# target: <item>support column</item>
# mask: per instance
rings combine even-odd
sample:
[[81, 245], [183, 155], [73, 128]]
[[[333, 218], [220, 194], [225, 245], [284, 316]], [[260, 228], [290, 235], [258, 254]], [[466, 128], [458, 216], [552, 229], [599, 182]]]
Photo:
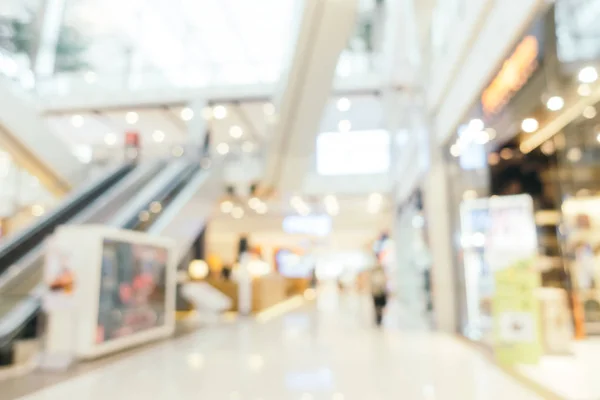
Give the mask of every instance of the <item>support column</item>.
[[58, 42], [65, 8], [66, 0], [44, 0], [40, 8], [36, 24], [39, 28], [39, 33], [37, 39], [37, 45], [33, 55], [32, 66], [37, 77], [49, 77], [53, 75], [55, 67], [56, 53], [56, 49]]
[[457, 277], [452, 246], [452, 237], [450, 207], [452, 203], [449, 194], [447, 168], [444, 155], [441, 148], [436, 141], [434, 132], [430, 131], [429, 136], [430, 166], [424, 184], [425, 211], [429, 244], [432, 256], [432, 267], [431, 271], [435, 326], [439, 330], [446, 332], [453, 333], [457, 332]]

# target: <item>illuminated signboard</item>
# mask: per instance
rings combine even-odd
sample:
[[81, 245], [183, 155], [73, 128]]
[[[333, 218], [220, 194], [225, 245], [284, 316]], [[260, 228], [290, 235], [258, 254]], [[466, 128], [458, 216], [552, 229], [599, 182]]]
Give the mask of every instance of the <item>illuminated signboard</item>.
[[536, 37], [530, 35], [523, 39], [509, 58], [504, 63], [500, 71], [495, 77], [491, 84], [483, 92], [481, 100], [483, 109], [485, 115], [493, 115], [498, 113], [508, 102], [526, 83], [538, 66], [538, 57], [540, 49], [539, 43]]

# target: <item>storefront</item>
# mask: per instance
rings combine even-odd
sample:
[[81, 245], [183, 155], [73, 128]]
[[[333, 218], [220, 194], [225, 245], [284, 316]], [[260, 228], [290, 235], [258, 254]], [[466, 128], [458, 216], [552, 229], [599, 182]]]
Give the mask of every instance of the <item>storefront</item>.
[[[568, 51], [572, 38], [582, 39], [582, 35], [571, 35], [577, 13], [558, 6], [539, 18], [518, 42], [447, 146], [448, 174], [451, 188], [454, 247], [458, 281], [460, 328], [465, 337], [492, 348], [498, 358], [557, 394], [570, 398], [597, 398], [600, 387], [591, 376], [599, 362], [584, 356], [600, 349], [600, 342], [593, 339], [600, 333], [600, 212], [600, 119], [597, 115], [600, 92], [595, 48], [600, 49], [600, 40], [586, 42], [587, 53]], [[560, 378], [561, 372], [577, 373], [577, 380]], [[522, 296], [519, 307], [506, 301], [510, 293], [512, 298]], [[516, 272], [508, 279], [502, 271], [509, 270], [528, 272], [524, 275]], [[521, 292], [511, 292], [519, 284]]]

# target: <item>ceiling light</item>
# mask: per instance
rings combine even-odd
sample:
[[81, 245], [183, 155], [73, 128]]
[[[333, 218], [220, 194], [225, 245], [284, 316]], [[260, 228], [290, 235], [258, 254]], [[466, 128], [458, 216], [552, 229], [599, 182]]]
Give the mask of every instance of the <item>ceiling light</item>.
[[232, 202], [228, 200], [226, 200], [221, 203], [220, 208], [223, 213], [229, 213], [233, 211], [234, 206]]
[[549, 156], [555, 153], [556, 150], [553, 142], [549, 140], [543, 143], [540, 148], [543, 154]]
[[211, 107], [207, 106], [202, 109], [202, 113], [201, 114], [203, 119], [207, 121], [211, 120], [213, 117], [213, 111]]
[[490, 136], [487, 130], [482, 130], [478, 132], [477, 132], [474, 139], [475, 143], [482, 145], [484, 145], [490, 141]]
[[96, 73], [92, 71], [89, 71], [85, 73], [84, 78], [85, 81], [90, 84], [94, 83], [97, 79], [97, 75]]
[[494, 166], [498, 164], [500, 160], [498, 153], [493, 152], [495, 153], [490, 153], [488, 156], [488, 161], [489, 165]]
[[460, 155], [460, 146], [457, 144], [453, 144], [450, 148], [450, 154], [455, 157], [459, 157]]
[[139, 213], [138, 217], [140, 221], [145, 222], [149, 221], [150, 217], [150, 213], [148, 211], [144, 210]]
[[161, 202], [155, 201], [150, 204], [150, 211], [156, 214], [161, 212], [162, 208]]
[[117, 138], [116, 134], [112, 133], [107, 133], [104, 138], [105, 145], [112, 146], [116, 144]]
[[293, 196], [290, 200], [290, 204], [295, 207], [296, 207], [300, 206], [304, 204], [303, 200], [298, 196]]
[[219, 143], [221, 144], [217, 145], [217, 152], [222, 155], [224, 155], [228, 153], [230, 149], [228, 144], [226, 143]]
[[74, 127], [78, 128], [82, 127], [84, 123], [84, 119], [83, 116], [79, 115], [73, 115], [71, 118], [71, 123]]
[[248, 360], [248, 364], [249, 368], [253, 371], [259, 371], [264, 365], [264, 361], [263, 357], [259, 354], [254, 354], [256, 355], [251, 355]]
[[488, 134], [490, 140], [494, 140], [495, 139], [497, 135], [497, 131], [495, 129], [491, 128], [484, 129]]
[[275, 114], [275, 108], [273, 104], [269, 102], [270, 103], [265, 103], [263, 106], [263, 111], [265, 115], [271, 116]]
[[255, 211], [259, 214], [263, 215], [267, 213], [268, 212], [268, 208], [266, 204], [265, 203], [261, 203], [260, 206], [255, 209]]
[[[190, 262], [188, 266], [188, 276], [194, 280], [201, 280], [206, 278], [210, 272], [210, 269], [207, 263], [203, 260], [194, 259]], [[204, 365], [204, 357], [200, 354], [192, 354], [194, 353], [188, 355], [188, 364], [191, 368], [196, 369], [201, 369]]]
[[500, 157], [504, 160], [509, 160], [513, 158], [513, 152], [512, 150], [508, 148], [505, 148], [500, 151]]
[[579, 71], [578, 78], [581, 83], [591, 83], [595, 82], [598, 78], [598, 74], [597, 70], [593, 67], [592, 66], [588, 66], [583, 68]]
[[373, 193], [368, 197], [367, 211], [372, 214], [379, 212], [382, 203], [383, 197], [380, 193]]
[[242, 144], [242, 151], [246, 153], [251, 153], [254, 149], [254, 143], [250, 142], [251, 141], [247, 141]]
[[334, 216], [339, 214], [339, 205], [336, 197], [332, 195], [329, 195], [324, 198], [324, 202], [326, 210], [329, 215]]
[[253, 197], [249, 199], [248, 204], [250, 208], [255, 209], [259, 207], [262, 203], [260, 199], [256, 197]]
[[185, 121], [189, 121], [193, 119], [194, 115], [194, 113], [192, 109], [188, 107], [186, 107], [181, 110], [180, 115], [181, 119]]
[[241, 127], [236, 125], [234, 125], [230, 127], [229, 132], [230, 136], [236, 139], [238, 139], [242, 137], [243, 133], [243, 131]]
[[553, 111], [557, 111], [561, 110], [564, 106], [564, 100], [562, 97], [558, 96], [551, 96], [546, 103], [546, 107], [550, 110]]
[[184, 152], [184, 150], [182, 146], [177, 146], [172, 149], [172, 155], [175, 157], [179, 158], [179, 157], [183, 156]]
[[42, 205], [36, 204], [31, 207], [31, 214], [34, 216], [39, 217], [43, 215], [45, 211], [44, 207]]
[[572, 162], [577, 162], [581, 160], [582, 156], [582, 152], [580, 148], [576, 147], [572, 148], [567, 152], [567, 159]]
[[481, 119], [472, 119], [469, 123], [468, 125], [469, 129], [476, 132], [481, 131], [485, 128], [484, 123]]
[[239, 219], [243, 218], [244, 214], [244, 210], [240, 207], [234, 207], [231, 212], [232, 217], [236, 219]]
[[583, 97], [587, 97], [591, 95], [592, 91], [590, 86], [587, 84], [580, 84], [577, 91], [579, 95]]
[[138, 113], [134, 112], [127, 112], [126, 115], [125, 119], [128, 124], [134, 124], [138, 122], [139, 118], [139, 117]]
[[596, 137], [597, 142], [599, 142], [600, 144], [600, 133], [598, 133]]
[[213, 108], [213, 117], [216, 119], [221, 120], [227, 117], [227, 109], [225, 106], [221, 105], [218, 105]]
[[524, 132], [528, 133], [532, 133], [536, 131], [539, 127], [539, 125], [538, 121], [534, 118], [527, 118], [522, 121], [521, 127]]
[[478, 195], [476, 190], [469, 189], [471, 190], [466, 190], [463, 194], [463, 200], [470, 200], [475, 199], [479, 196]]
[[165, 133], [160, 130], [155, 130], [152, 135], [153, 139], [155, 142], [159, 143], [163, 142], [165, 138]]
[[597, 114], [596, 110], [594, 106], [589, 106], [585, 108], [582, 114], [585, 118], [589, 119], [593, 119]]
[[268, 115], [266, 119], [266, 120], [268, 124], [274, 124], [278, 122], [278, 116], [274, 114], [275, 115]]
[[351, 103], [349, 99], [345, 97], [341, 97], [337, 102], [337, 107], [339, 111], [344, 112], [348, 111], [350, 109], [351, 105]]
[[379, 193], [372, 193], [369, 197], [369, 201], [377, 202], [381, 202], [383, 198], [383, 196]]
[[338, 124], [338, 128], [340, 132], [348, 132], [350, 131], [352, 126], [350, 121], [348, 120], [341, 120]]

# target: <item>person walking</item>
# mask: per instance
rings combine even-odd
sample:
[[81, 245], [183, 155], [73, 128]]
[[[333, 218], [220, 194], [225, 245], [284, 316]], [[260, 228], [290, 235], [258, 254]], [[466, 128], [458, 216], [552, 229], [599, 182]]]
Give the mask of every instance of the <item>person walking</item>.
[[384, 268], [380, 265], [378, 265], [371, 271], [370, 278], [370, 288], [375, 311], [375, 320], [377, 327], [382, 325], [385, 308], [387, 304], [388, 295], [387, 284], [387, 279]]

